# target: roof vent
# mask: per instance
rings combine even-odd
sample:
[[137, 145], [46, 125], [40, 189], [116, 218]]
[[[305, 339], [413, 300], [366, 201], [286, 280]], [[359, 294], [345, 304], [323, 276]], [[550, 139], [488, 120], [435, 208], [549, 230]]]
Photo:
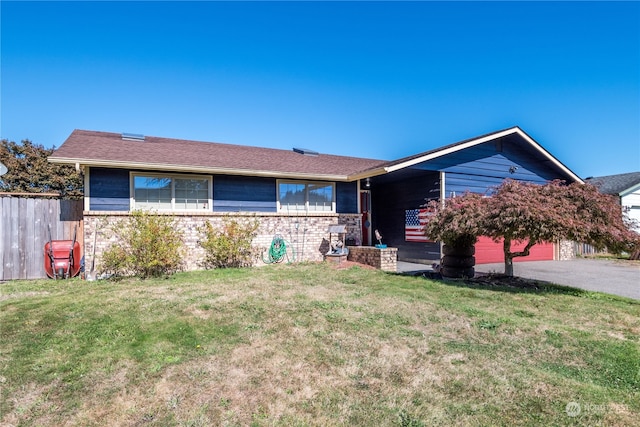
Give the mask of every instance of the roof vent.
[[122, 133], [121, 136], [123, 140], [143, 141], [145, 140], [145, 136], [143, 134], [127, 133]]
[[295, 148], [294, 146], [293, 150], [294, 152], [305, 155], [310, 156], [318, 156], [319, 154], [318, 152], [313, 150], [302, 148]]

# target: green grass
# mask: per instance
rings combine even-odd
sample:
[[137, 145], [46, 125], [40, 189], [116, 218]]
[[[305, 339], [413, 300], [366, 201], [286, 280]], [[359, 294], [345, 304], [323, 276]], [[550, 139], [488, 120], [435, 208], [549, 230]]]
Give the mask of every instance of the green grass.
[[[0, 370], [0, 425], [29, 426], [96, 426], [107, 425], [168, 426], [319, 426], [332, 425], [387, 426], [634, 425], [640, 415], [640, 301], [555, 286], [532, 290], [434, 281], [359, 268], [336, 270], [322, 263], [180, 273], [168, 279], [84, 282], [80, 281], [15, 281], [1, 284], [0, 339], [2, 343]], [[570, 418], [565, 410], [570, 401], [580, 404], [581, 414]]]

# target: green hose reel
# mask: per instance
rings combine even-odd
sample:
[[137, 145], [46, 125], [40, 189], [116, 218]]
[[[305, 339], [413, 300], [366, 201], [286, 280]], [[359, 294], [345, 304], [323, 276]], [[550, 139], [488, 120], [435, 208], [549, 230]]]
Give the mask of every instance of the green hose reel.
[[267, 252], [266, 258], [263, 256], [263, 261], [268, 264], [277, 263], [284, 261], [288, 263], [295, 261], [295, 252], [292, 245], [288, 242], [280, 235], [276, 234], [273, 238], [269, 248]]

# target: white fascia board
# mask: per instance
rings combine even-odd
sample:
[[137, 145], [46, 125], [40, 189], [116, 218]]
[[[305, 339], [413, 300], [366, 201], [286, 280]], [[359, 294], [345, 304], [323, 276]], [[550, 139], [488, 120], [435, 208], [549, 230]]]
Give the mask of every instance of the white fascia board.
[[118, 168], [142, 170], [151, 170], [176, 173], [183, 172], [206, 174], [236, 175], [294, 179], [336, 181], [342, 181], [346, 182], [351, 180], [349, 176], [345, 175], [319, 174], [284, 172], [257, 170], [248, 170], [217, 167], [213, 168], [201, 166], [190, 166], [163, 164], [117, 161], [96, 161], [83, 159], [59, 158], [49, 158], [48, 161], [52, 163], [63, 164], [74, 164], [78, 163], [84, 166], [95, 167]]
[[626, 196], [639, 190], [640, 190], [640, 183], [637, 184], [632, 186], [627, 189], [624, 190], [619, 193], [619, 196], [622, 197]]
[[584, 181], [577, 175], [570, 170], [560, 162], [541, 146], [532, 139], [525, 133], [519, 128], [516, 128], [518, 134], [519, 134], [535, 148], [546, 157], [559, 168], [572, 178], [579, 183], [584, 184]]
[[517, 132], [518, 128], [512, 128], [501, 132], [465, 142], [457, 145], [412, 159], [402, 163], [385, 168], [387, 172], [393, 172], [419, 163], [437, 158], [446, 155], [480, 144]]
[[383, 167], [379, 168], [369, 170], [351, 175], [348, 176], [348, 181], [354, 181], [381, 175], [388, 173], [387, 169]]
[[503, 131], [472, 140], [441, 150], [395, 165], [385, 168], [387, 172], [391, 172], [415, 165], [422, 162], [430, 160], [459, 151], [512, 134], [517, 133], [538, 151], [560, 169], [579, 183], [585, 183], [582, 179], [566, 167], [518, 127], [514, 127]]

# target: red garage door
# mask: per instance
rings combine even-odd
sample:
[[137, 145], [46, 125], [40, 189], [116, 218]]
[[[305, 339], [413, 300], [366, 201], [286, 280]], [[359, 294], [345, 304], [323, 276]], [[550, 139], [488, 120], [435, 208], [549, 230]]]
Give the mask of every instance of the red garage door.
[[[502, 239], [497, 243], [487, 237], [480, 237], [475, 246], [476, 250], [475, 249], [476, 264], [499, 263], [504, 262], [503, 245]], [[518, 257], [514, 258], [514, 262], [552, 260], [554, 259], [554, 247], [553, 243], [541, 243], [533, 246], [530, 251], [530, 255], [526, 257]], [[526, 243], [512, 243], [512, 251], [519, 251], [523, 249]]]

